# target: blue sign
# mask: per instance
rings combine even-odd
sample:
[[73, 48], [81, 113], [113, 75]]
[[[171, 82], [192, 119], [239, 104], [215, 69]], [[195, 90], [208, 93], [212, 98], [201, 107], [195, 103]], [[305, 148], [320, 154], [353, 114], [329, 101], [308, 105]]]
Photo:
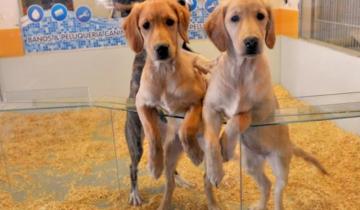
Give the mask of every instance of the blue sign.
[[186, 0], [187, 4], [188, 3], [190, 11], [194, 11], [197, 7], [197, 0]]
[[185, 0], [187, 1], [189, 5], [193, 5], [194, 10], [191, 13], [191, 21], [190, 23], [188, 32], [190, 40], [191, 39], [204, 39], [206, 38], [206, 34], [204, 30], [203, 31], [204, 26], [203, 26], [205, 21], [207, 12], [205, 10], [205, 5], [204, 7], [205, 0], [204, 1], [194, 0]]
[[53, 5], [51, 9], [51, 15], [55, 20], [59, 21], [63, 21], [67, 16], [67, 10], [66, 6], [65, 6], [62, 4], [58, 3], [58, 4]]
[[65, 20], [61, 21], [62, 22], [56, 20], [50, 15], [46, 15], [36, 24], [30, 21], [26, 21], [22, 22], [22, 32], [24, 39], [25, 49], [27, 53], [51, 51], [56, 51], [80, 49], [91, 48], [101, 48], [115, 46], [122, 46], [126, 45], [126, 40], [122, 29], [120, 28], [119, 19], [96, 18], [92, 15], [91, 20], [87, 22], [80, 22], [76, 15], [76, 11], [68, 11]]
[[41, 6], [35, 4], [35, 5], [30, 6], [27, 11], [28, 18], [33, 22], [37, 22], [41, 21], [44, 16], [44, 12]]
[[213, 11], [219, 3], [218, 0], [206, 0], [205, 4], [205, 8], [208, 13], [214, 12]]
[[80, 6], [76, 11], [76, 15], [77, 19], [81, 22], [87, 22], [91, 19], [92, 13], [90, 9], [88, 7], [84, 6]]
[[[68, 50], [92, 48], [101, 48], [115, 46], [125, 46], [126, 44], [124, 33], [118, 22], [123, 20], [117, 18], [113, 19], [97, 17], [89, 7], [85, 5], [77, 7], [75, 11], [69, 10], [62, 4], [55, 4], [51, 9], [45, 12], [39, 5], [30, 6], [26, 18], [30, 21], [22, 21], [22, 32], [24, 39], [25, 49], [27, 53]], [[194, 0], [186, 0], [191, 10], [191, 22], [189, 28], [189, 39], [206, 39], [206, 34], [203, 30], [203, 25], [208, 14], [205, 5], [206, 1], [210, 9], [211, 3], [215, 1], [216, 3], [220, 0], [204, 1]]]

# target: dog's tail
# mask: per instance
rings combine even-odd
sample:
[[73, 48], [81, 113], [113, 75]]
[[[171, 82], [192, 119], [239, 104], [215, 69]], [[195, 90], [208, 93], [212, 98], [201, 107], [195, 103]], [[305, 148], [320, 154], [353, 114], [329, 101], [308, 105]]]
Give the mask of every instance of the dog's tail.
[[306, 152], [302, 149], [298, 147], [294, 146], [293, 147], [293, 151], [294, 155], [302, 158], [306, 161], [312, 164], [320, 170], [321, 172], [322, 173], [326, 175], [330, 175], [329, 174], [324, 167], [315, 157], [310, 154]]

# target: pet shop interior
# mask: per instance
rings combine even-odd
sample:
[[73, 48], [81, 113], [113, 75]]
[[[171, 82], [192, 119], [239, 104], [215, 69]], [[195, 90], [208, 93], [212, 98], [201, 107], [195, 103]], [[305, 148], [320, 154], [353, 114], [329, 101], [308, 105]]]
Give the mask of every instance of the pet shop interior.
[[[251, 121], [250, 128], [269, 128], [275, 132], [277, 126], [287, 127], [292, 144], [309, 154], [311, 158], [302, 158], [294, 152], [289, 167], [287, 181], [276, 182], [282, 167], [271, 167], [272, 155], [279, 155], [282, 141], [266, 153], [260, 151], [258, 156], [249, 157], [244, 161], [244, 150], [258, 151], [243, 143], [243, 134], [239, 134], [234, 154], [230, 161], [223, 162], [224, 176], [219, 184], [212, 188], [217, 205], [209, 205], [203, 179], [207, 168], [204, 162], [196, 166], [184, 152], [176, 164], [175, 187], [170, 206], [165, 207], [161, 205], [167, 182], [164, 170], [160, 178], [155, 178], [149, 169], [150, 155], [150, 143], [141, 127], [135, 104], [136, 89], [142, 74], [134, 74], [135, 68], [143, 68], [135, 58], [136, 54], [129, 45], [122, 24], [132, 14], [131, 7], [143, 2], [128, 0], [0, 0], [0, 210], [73, 210], [108, 209], [114, 210], [137, 209], [141, 210], [162, 209], [196, 210], [203, 209], [222, 209], [226, 210], [245, 209], [338, 210], [360, 210], [360, 0], [252, 0], [262, 5], [271, 6], [265, 19], [273, 23], [276, 40], [273, 49], [264, 48], [262, 55], [266, 56], [271, 74], [272, 88], [279, 105], [266, 120]], [[185, 6], [190, 15], [190, 23], [187, 30], [190, 50], [214, 63], [221, 54], [203, 26], [226, 0], [187, 0], [177, 2], [179, 7]], [[263, 167], [271, 185], [258, 184], [254, 178], [263, 172], [249, 172], [244, 165], [255, 161], [259, 157], [265, 160]], [[166, 128], [175, 119], [181, 123], [183, 115], [159, 111]], [[230, 0], [246, 6], [248, 0]], [[327, 175], [314, 166], [323, 165]], [[279, 198], [279, 186], [284, 186], [283, 194]], [[253, 206], [260, 199], [266, 205]], [[240, 17], [230, 19], [234, 21], [246, 21]], [[263, 199], [263, 190], [271, 189]], [[248, 30], [245, 25], [240, 30]]]

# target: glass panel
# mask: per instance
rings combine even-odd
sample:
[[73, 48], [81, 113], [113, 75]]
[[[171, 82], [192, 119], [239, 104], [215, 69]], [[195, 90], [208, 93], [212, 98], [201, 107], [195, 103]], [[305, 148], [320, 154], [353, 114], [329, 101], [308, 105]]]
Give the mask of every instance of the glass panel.
[[95, 208], [104, 209], [111, 209], [118, 208], [119, 192], [119, 185], [117, 177], [117, 159], [114, 152], [114, 143], [112, 125], [111, 111], [93, 108], [86, 108], [82, 109], [64, 109], [42, 110], [23, 112], [2, 112], [0, 120], [0, 141], [2, 145], [1, 163], [6, 165], [0, 168], [0, 209], [91, 209]]
[[[282, 124], [313, 121], [360, 117], [360, 93], [358, 92], [344, 93], [323, 95], [292, 97], [286, 92], [280, 89], [277, 96], [280, 106], [272, 116], [265, 120], [253, 122], [253, 126], [258, 126]], [[136, 112], [133, 99], [115, 98], [94, 98], [90, 100], [81, 98], [60, 99], [24, 101], [20, 102], [9, 102], [0, 104], [0, 112], [17, 111], [36, 110], [66, 108], [94, 107], [115, 110]], [[165, 115], [169, 117], [182, 118], [181, 115]]]
[[[177, 164], [176, 169], [178, 174], [176, 180], [176, 189], [173, 194], [172, 201], [172, 205], [174, 209], [207, 209], [206, 196], [204, 192], [204, 185], [203, 181], [204, 169], [203, 163], [199, 166], [195, 166], [183, 152]], [[121, 209], [131, 209], [131, 206], [128, 204], [129, 192], [131, 188], [131, 182], [132, 178], [129, 177], [129, 167], [131, 160], [126, 143], [125, 132], [125, 121], [127, 112], [119, 111], [113, 111], [114, 128], [116, 139], [116, 148], [119, 168], [120, 192], [120, 203]], [[138, 191], [142, 201], [142, 206], [138, 209], [157, 209], [160, 204], [165, 188], [165, 171], [158, 180], [154, 179], [147, 168], [148, 158], [148, 141], [143, 141], [143, 153], [138, 168]], [[236, 153], [235, 158], [238, 161], [232, 161], [224, 166], [226, 175], [219, 189], [213, 188], [217, 200], [223, 209], [231, 210], [240, 208], [240, 176], [239, 153]], [[132, 136], [129, 140], [133, 152], [140, 151], [133, 147], [139, 148], [142, 145], [136, 145], [137, 140], [137, 136]], [[140, 157], [135, 154], [131, 154], [135, 157]], [[128, 131], [130, 136], [133, 131]]]
[[75, 98], [79, 100], [80, 99], [84, 101], [87, 101], [89, 97], [89, 91], [87, 87], [79, 87], [77, 88], [66, 88], [48, 89], [16, 91], [5, 91], [4, 94], [4, 99], [5, 97], [7, 102], [28, 102], [33, 101], [33, 102], [52, 99], [61, 101], [63, 99], [68, 100], [71, 98]]
[[[1, 104], [0, 131], [0, 161], [1, 206], [16, 205], [20, 208], [37, 207], [52, 208], [69, 207], [108, 209], [118, 208], [123, 209], [132, 208], [128, 203], [131, 186], [130, 169], [131, 160], [125, 138], [125, 126], [126, 114], [136, 112], [133, 101], [116, 98], [99, 98], [93, 99], [64, 98], [60, 99], [41, 99], [18, 102], [14, 101]], [[347, 161], [360, 159], [355, 151], [358, 151], [359, 136], [344, 131], [339, 126], [347, 126], [342, 123], [337, 124], [328, 120], [360, 117], [360, 93], [353, 93], [297, 97], [293, 98], [287, 92], [275, 90], [280, 106], [271, 118], [261, 122], [254, 122], [252, 129], [271, 129], [272, 135], [276, 132], [275, 128], [284, 124], [289, 124], [290, 138], [294, 143], [317, 158], [331, 174], [329, 177], [321, 174], [316, 169], [299, 158], [292, 159], [288, 186], [284, 195], [284, 204], [286, 209], [308, 209], [316, 203], [320, 209], [324, 206], [345, 206], [348, 210], [357, 202], [347, 203], [342, 201], [348, 193], [354, 200], [356, 196], [356, 188], [359, 184], [353, 172], [357, 166]], [[259, 198], [259, 191], [253, 179], [245, 171], [247, 159], [242, 155], [249, 145], [238, 145], [234, 159], [224, 164], [225, 176], [219, 188], [214, 190], [217, 199], [223, 209], [246, 209]], [[177, 166], [177, 171], [190, 186], [189, 188], [177, 187], [173, 197], [173, 206], [178, 209], [206, 209], [206, 198], [203, 187], [204, 166], [197, 167], [193, 165], [186, 155], [182, 155]], [[138, 169], [138, 190], [143, 203], [141, 209], [156, 209], [159, 205], [164, 191], [165, 183], [164, 175], [157, 181], [151, 176], [147, 168], [148, 142], [144, 141], [143, 154]], [[270, 178], [274, 190], [276, 183], [268, 162], [265, 166], [265, 172]], [[350, 168], [347, 172], [354, 178], [349, 179], [334, 170], [341, 170], [342, 166]], [[334, 172], [337, 183], [329, 186]], [[271, 195], [269, 209], [274, 206], [274, 197]], [[338, 183], [349, 181], [343, 188]], [[169, 116], [177, 119], [183, 116]], [[339, 190], [337, 197], [333, 193]], [[312, 199], [303, 199], [307, 196]], [[333, 157], [335, 153], [341, 154]]]
[[[324, 175], [311, 163], [296, 155], [291, 159], [288, 181], [283, 197], [284, 209], [293, 209], [304, 210], [311, 209], [315, 210], [326, 209], [356, 209], [360, 206], [359, 195], [359, 191], [360, 181], [359, 177], [360, 157], [359, 153], [360, 149], [360, 130], [359, 123], [360, 117], [349, 122], [344, 122], [348, 120], [311, 122], [303, 123], [289, 124], [290, 138], [295, 145], [315, 157], [324, 167], [328, 171], [329, 175]], [[245, 209], [255, 202], [260, 198], [260, 191], [256, 183], [254, 178], [244, 171], [243, 181], [244, 203]], [[272, 169], [271, 161], [274, 161], [275, 153], [267, 155], [265, 166], [265, 172], [272, 184], [270, 200], [269, 199], [268, 209], [274, 209], [275, 200], [274, 196], [276, 185], [276, 176], [273, 174], [280, 172], [279, 164]], [[345, 126], [346, 123], [351, 124], [356, 127], [357, 134], [344, 130], [339, 126]], [[261, 127], [272, 129], [272, 135], [275, 135], [275, 126]], [[255, 171], [253, 167], [253, 173], [258, 175], [260, 173]], [[242, 149], [247, 149], [244, 145]]]

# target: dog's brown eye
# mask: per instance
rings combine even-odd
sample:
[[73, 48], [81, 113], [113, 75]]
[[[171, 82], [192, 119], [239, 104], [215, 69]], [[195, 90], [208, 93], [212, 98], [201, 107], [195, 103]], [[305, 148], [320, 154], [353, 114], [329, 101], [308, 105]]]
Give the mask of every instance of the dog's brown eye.
[[257, 13], [257, 19], [261, 21], [262, 20], [265, 18], [264, 14], [262, 13]]
[[146, 30], [148, 30], [150, 28], [150, 24], [147, 20], [147, 22], [146, 22], [141, 26]]
[[234, 22], [238, 22], [240, 19], [241, 18], [237, 15], [235, 15], [231, 17], [231, 21]]
[[174, 20], [170, 19], [167, 19], [166, 21], [166, 25], [169, 26], [175, 25], [174, 24]]

